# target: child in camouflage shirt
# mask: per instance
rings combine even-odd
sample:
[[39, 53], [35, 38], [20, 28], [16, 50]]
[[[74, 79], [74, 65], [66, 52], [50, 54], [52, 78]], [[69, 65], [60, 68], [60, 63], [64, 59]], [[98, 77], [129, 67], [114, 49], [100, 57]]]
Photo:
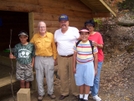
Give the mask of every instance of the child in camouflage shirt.
[[33, 81], [34, 77], [33, 79], [33, 72], [34, 58], [35, 54], [34, 53], [35, 49], [34, 51], [34, 46], [33, 44], [28, 42], [27, 39], [28, 41], [28, 34], [25, 32], [20, 32], [18, 36], [19, 36], [20, 42], [21, 43], [16, 44], [14, 49], [14, 53], [13, 51], [14, 54], [10, 53], [9, 58], [11, 59], [15, 59], [17, 60], [16, 65], [16, 76], [17, 80], [20, 80], [20, 87], [23, 88], [30, 88], [30, 81]]

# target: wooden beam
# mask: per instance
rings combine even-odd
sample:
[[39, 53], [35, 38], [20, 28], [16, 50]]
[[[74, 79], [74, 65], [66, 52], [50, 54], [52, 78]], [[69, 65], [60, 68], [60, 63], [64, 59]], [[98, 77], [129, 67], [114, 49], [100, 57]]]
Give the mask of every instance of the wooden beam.
[[93, 18], [98, 17], [96, 18], [101, 17], [110, 17], [111, 16], [110, 13], [94, 13], [92, 14]]
[[41, 7], [38, 5], [31, 4], [21, 3], [10, 1], [12, 2], [6, 1], [0, 1], [1, 7], [0, 5], [0, 10], [9, 11], [15, 11], [28, 12], [36, 12], [40, 11]]
[[35, 13], [31, 12], [29, 14], [29, 39], [31, 39], [33, 35], [34, 29], [34, 14]]
[[98, 0], [111, 12], [116, 18], [116, 13], [102, 0]]
[[53, 10], [57, 11], [55, 10], [60, 8], [61, 10], [64, 9], [75, 11], [79, 11], [87, 13], [90, 13], [91, 12], [89, 8], [83, 4], [82, 4], [80, 0], [77, 0], [77, 3], [76, 0], [38, 0], [40, 5], [43, 6], [47, 6], [49, 9], [55, 7], [55, 9]]
[[[1, 78], [0, 80], [1, 84], [0, 82], [0, 88], [7, 85], [11, 84], [11, 77], [9, 76], [7, 77]], [[13, 76], [12, 83], [16, 82], [16, 80]]]

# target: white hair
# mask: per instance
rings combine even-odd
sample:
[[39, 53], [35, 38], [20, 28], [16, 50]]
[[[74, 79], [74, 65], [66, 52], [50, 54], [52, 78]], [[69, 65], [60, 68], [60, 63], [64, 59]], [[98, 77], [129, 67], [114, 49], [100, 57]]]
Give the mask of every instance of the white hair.
[[44, 21], [40, 21], [38, 24], [38, 27], [40, 27], [40, 24], [44, 24], [46, 27], [46, 23]]

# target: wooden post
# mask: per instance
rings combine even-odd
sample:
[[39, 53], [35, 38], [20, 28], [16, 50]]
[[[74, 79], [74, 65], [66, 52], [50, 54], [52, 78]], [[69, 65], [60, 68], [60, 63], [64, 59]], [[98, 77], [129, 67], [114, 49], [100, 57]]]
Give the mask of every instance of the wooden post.
[[31, 12], [29, 14], [29, 41], [32, 37], [34, 32], [34, 14], [35, 13]]
[[34, 80], [32, 82], [32, 89], [30, 90], [34, 91], [37, 91], [37, 87], [36, 78], [36, 74], [35, 69], [33, 73], [34, 77]]
[[29, 88], [21, 88], [17, 93], [17, 101], [31, 101], [30, 90]]

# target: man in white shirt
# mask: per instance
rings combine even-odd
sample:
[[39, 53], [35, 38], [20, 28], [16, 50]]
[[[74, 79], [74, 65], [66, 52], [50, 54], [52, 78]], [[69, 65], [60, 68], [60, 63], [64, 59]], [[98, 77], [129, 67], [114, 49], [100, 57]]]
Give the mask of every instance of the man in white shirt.
[[[55, 41], [57, 44], [57, 50], [59, 55], [58, 62], [58, 66], [59, 74], [61, 82], [60, 91], [61, 95], [59, 99], [59, 100], [63, 100], [65, 97], [69, 96], [69, 92], [71, 89], [71, 93], [75, 96], [79, 95], [78, 94], [78, 88], [75, 83], [73, 71], [72, 64], [72, 59], [74, 51], [73, 52], [73, 47], [77, 40], [80, 36], [79, 34], [79, 30], [78, 29], [74, 27], [70, 27], [69, 24], [69, 20], [67, 15], [63, 14], [59, 17], [59, 19], [60, 29], [56, 30], [54, 34]], [[70, 84], [70, 88], [69, 86]]]

